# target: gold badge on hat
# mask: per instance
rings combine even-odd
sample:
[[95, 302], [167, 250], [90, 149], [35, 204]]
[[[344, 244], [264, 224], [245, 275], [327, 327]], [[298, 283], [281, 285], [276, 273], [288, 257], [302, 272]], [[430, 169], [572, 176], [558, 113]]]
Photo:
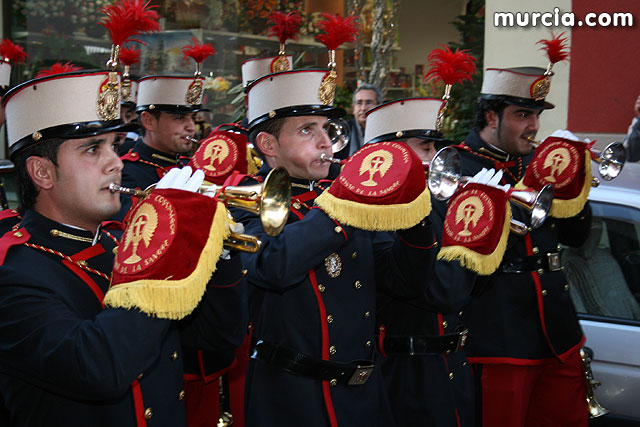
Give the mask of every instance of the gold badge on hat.
[[318, 34], [315, 38], [329, 48], [329, 71], [321, 83], [318, 92], [318, 98], [323, 105], [329, 105], [333, 103], [337, 83], [336, 60], [336, 51], [340, 45], [346, 42], [352, 42], [356, 40], [356, 36], [358, 32], [358, 26], [354, 16], [342, 17], [325, 13], [321, 13], [325, 20], [318, 22], [318, 27], [326, 33]]
[[325, 259], [325, 267], [328, 274], [331, 278], [336, 278], [341, 274], [342, 264], [340, 256], [336, 253], [333, 253], [326, 258]]
[[287, 71], [291, 68], [285, 52], [285, 44], [288, 39], [296, 39], [299, 32], [302, 20], [298, 12], [294, 11], [286, 14], [275, 10], [269, 17], [268, 23], [272, 24], [269, 30], [269, 37], [274, 36], [278, 37], [280, 43], [279, 56], [271, 63], [270, 68], [271, 73]]
[[200, 71], [201, 64], [206, 58], [215, 53], [215, 50], [210, 43], [200, 44], [198, 40], [194, 37], [193, 40], [193, 45], [188, 45], [182, 48], [184, 58], [186, 59], [190, 57], [196, 62], [196, 71], [194, 74], [194, 81], [190, 84], [185, 97], [187, 104], [192, 105], [201, 104], [203, 89], [203, 84], [201, 70]]
[[550, 91], [552, 71], [554, 64], [561, 61], [567, 60], [569, 56], [568, 48], [567, 44], [568, 40], [565, 36], [563, 39], [564, 32], [556, 36], [554, 35], [551, 40], [547, 40], [543, 39], [538, 41], [537, 44], [544, 45], [539, 49], [544, 50], [549, 60], [549, 64], [543, 76], [535, 81], [530, 88], [530, 93], [533, 99], [537, 101], [540, 101], [546, 98]]
[[106, 15], [105, 21], [100, 22], [110, 33], [112, 45], [110, 58], [107, 63], [109, 75], [105, 83], [101, 84], [97, 105], [97, 114], [104, 120], [114, 120], [120, 117], [120, 98], [119, 81], [117, 71], [118, 61], [121, 47], [125, 42], [137, 40], [131, 38], [142, 33], [149, 33], [159, 30], [158, 14], [152, 10], [155, 6], [149, 6], [150, 2], [126, 1], [122, 0], [106, 6], [101, 9]]

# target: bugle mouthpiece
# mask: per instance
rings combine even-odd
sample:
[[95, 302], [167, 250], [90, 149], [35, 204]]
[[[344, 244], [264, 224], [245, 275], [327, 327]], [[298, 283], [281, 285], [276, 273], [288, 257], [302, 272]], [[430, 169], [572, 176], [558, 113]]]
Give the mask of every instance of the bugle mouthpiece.
[[343, 162], [343, 160], [328, 156], [324, 153], [322, 153], [320, 157], [320, 160], [324, 162], [330, 162], [336, 164], [342, 164]]
[[109, 183], [109, 189], [111, 193], [120, 193], [125, 194], [136, 197], [144, 197], [148, 194], [147, 192], [142, 190], [125, 187], [123, 187], [115, 183], [111, 183], [110, 185]]

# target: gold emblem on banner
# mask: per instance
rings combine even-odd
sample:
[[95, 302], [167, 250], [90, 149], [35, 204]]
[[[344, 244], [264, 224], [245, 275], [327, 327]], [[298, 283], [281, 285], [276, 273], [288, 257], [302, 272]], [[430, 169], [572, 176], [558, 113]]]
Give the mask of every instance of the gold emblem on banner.
[[342, 266], [341, 259], [337, 253], [333, 253], [327, 257], [324, 262], [326, 270], [328, 274], [331, 278], [335, 278], [339, 276], [341, 272]]
[[330, 105], [334, 102], [335, 91], [337, 83], [337, 74], [335, 70], [331, 70], [324, 78], [320, 85], [318, 92], [318, 98], [323, 105]]
[[544, 76], [534, 82], [531, 88], [531, 94], [535, 101], [539, 101], [545, 99], [550, 92], [551, 80], [549, 76]]
[[117, 73], [113, 72], [109, 72], [108, 78], [101, 84], [97, 104], [97, 113], [102, 120], [114, 120], [118, 118], [120, 110], [120, 103], [118, 81]]
[[196, 105], [201, 103], [201, 101], [203, 90], [203, 83], [201, 79], [197, 78], [190, 84], [186, 94], [186, 100], [187, 104], [192, 105]]
[[145, 246], [148, 248], [158, 224], [158, 215], [155, 208], [150, 203], [146, 203], [138, 209], [125, 236], [124, 243], [124, 251], [126, 251], [130, 245], [133, 245], [132, 254], [128, 258], [124, 260], [124, 264], [134, 264], [142, 260], [137, 253], [140, 242], [144, 242]]
[[556, 180], [555, 176], [560, 176], [569, 165], [571, 160], [571, 156], [568, 149], [561, 147], [553, 150], [545, 157], [543, 165], [543, 169], [550, 169], [550, 174], [543, 179], [554, 184]]
[[217, 161], [219, 166], [229, 155], [229, 147], [227, 143], [224, 139], [216, 139], [216, 140], [208, 144], [205, 149], [203, 157], [204, 160], [209, 160], [209, 164], [204, 166], [202, 168], [211, 171], [216, 171], [217, 169], [213, 162]]
[[455, 220], [456, 224], [463, 222], [463, 229], [456, 234], [461, 237], [471, 236], [473, 234], [469, 229], [471, 225], [474, 229], [484, 213], [483, 203], [478, 196], [471, 196], [459, 205], [456, 211], [456, 216]]
[[369, 178], [361, 183], [361, 185], [370, 187], [379, 185], [373, 179], [378, 172], [382, 178], [393, 164], [393, 154], [386, 150], [376, 150], [365, 157], [359, 169], [359, 175], [361, 175], [368, 171]]

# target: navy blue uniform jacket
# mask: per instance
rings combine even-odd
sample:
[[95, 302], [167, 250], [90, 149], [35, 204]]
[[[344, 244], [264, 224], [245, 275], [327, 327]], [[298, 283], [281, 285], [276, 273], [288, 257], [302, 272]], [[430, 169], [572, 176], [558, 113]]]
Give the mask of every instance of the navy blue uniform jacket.
[[[10, 231], [2, 238], [0, 275], [0, 413], [9, 418], [1, 425], [20, 426], [140, 426], [185, 426], [182, 345], [211, 351], [228, 352], [241, 344], [247, 319], [243, 317], [244, 290], [239, 285], [213, 289], [209, 286], [201, 303], [190, 316], [179, 322], [150, 317], [135, 310], [103, 308], [101, 300], [110, 283], [106, 277], [77, 267], [75, 261], [84, 261], [88, 267], [109, 276], [112, 268], [116, 238], [102, 230], [96, 245], [92, 245], [92, 233], [63, 225], [27, 210], [17, 231]], [[238, 256], [229, 261], [219, 261], [215, 281], [222, 286], [236, 283], [242, 274]], [[29, 244], [42, 246], [72, 258], [65, 262], [61, 257], [15, 241], [26, 237]]]
[[[313, 200], [322, 190], [315, 186], [311, 192], [308, 181], [293, 179], [293, 203], [289, 220], [282, 233], [275, 237], [266, 237], [258, 216], [236, 210], [233, 215], [244, 224], [246, 233], [259, 236], [263, 241], [262, 250], [255, 254], [243, 254], [252, 303], [251, 315], [255, 325], [254, 340], [266, 340], [286, 346], [313, 358], [346, 363], [356, 360], [376, 359], [375, 330], [376, 289], [384, 288], [389, 292], [405, 298], [412, 298], [423, 294], [426, 282], [428, 246], [433, 242], [433, 233], [428, 221], [409, 230], [399, 232], [397, 240], [392, 239], [390, 233], [373, 233], [338, 224], [318, 208], [308, 209], [313, 206]], [[284, 372], [263, 361], [251, 359], [246, 386], [246, 426], [358, 426], [389, 426], [394, 424], [388, 405], [378, 365], [366, 384], [357, 386], [338, 385], [330, 386], [328, 381], [315, 380]], [[264, 166], [258, 175], [263, 178], [270, 169]]]

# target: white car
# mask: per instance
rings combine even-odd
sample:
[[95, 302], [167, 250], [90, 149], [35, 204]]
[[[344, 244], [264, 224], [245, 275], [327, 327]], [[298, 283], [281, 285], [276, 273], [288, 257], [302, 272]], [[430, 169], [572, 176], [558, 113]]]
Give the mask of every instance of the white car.
[[[595, 389], [595, 398], [610, 414], [592, 420], [591, 426], [640, 426], [640, 164], [626, 164], [620, 176], [611, 181], [600, 180], [600, 186], [591, 189], [589, 198], [593, 214], [591, 232], [585, 244], [579, 248], [565, 248], [562, 256], [574, 303], [579, 314], [581, 324], [587, 338], [586, 346], [594, 350], [594, 359], [591, 364], [595, 379], [602, 384]], [[593, 162], [594, 176], [598, 176], [597, 167]]]

